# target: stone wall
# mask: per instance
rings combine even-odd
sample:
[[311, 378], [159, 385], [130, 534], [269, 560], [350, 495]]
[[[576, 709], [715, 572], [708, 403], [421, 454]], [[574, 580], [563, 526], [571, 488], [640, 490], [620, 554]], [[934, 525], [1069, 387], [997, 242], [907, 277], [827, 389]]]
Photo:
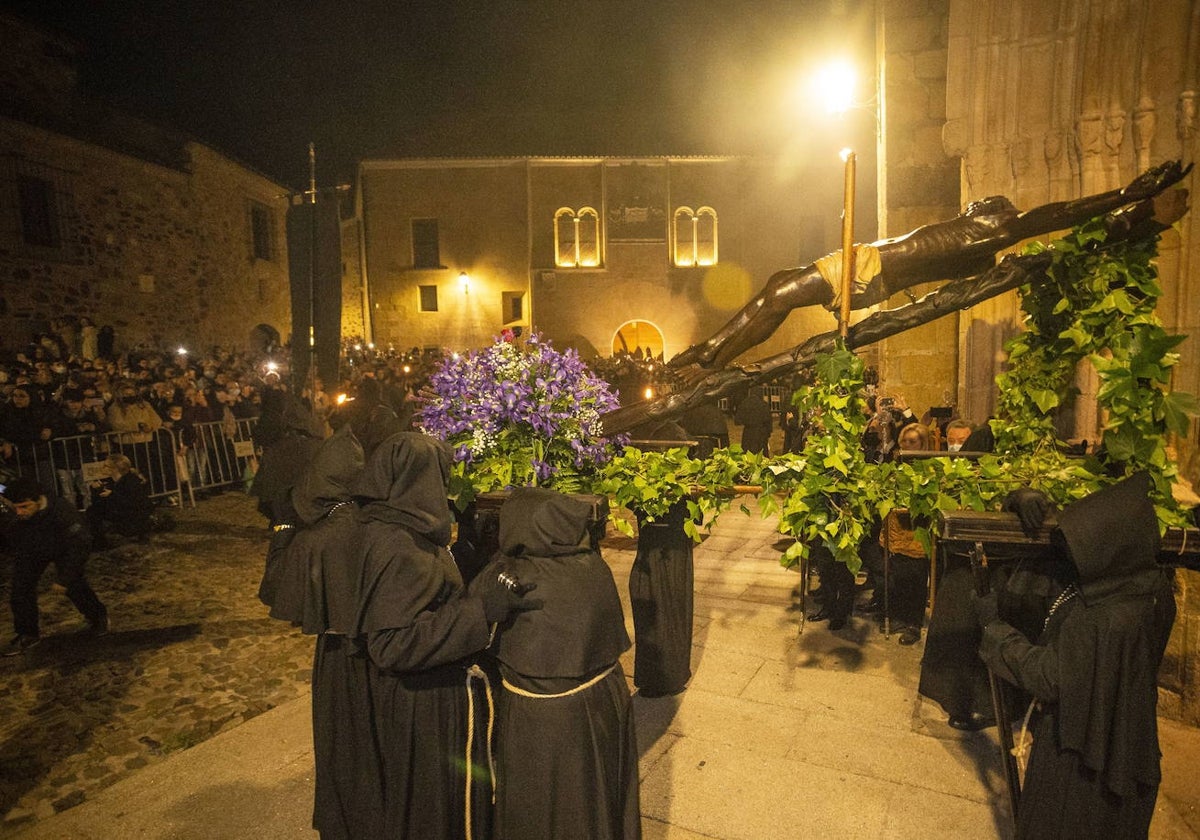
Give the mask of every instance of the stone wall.
[[[0, 209], [0, 337], [10, 349], [60, 316], [88, 317], [98, 324], [114, 326], [118, 351], [143, 343], [156, 347], [179, 344], [195, 348], [210, 343], [245, 347], [252, 327], [267, 322], [286, 335], [290, 327], [283, 220], [283, 188], [198, 143], [189, 143], [183, 150], [191, 161], [188, 172], [164, 166], [15, 121], [0, 119], [0, 150], [3, 154], [3, 199]], [[23, 232], [17, 182], [27, 176], [52, 184], [60, 243], [56, 248], [29, 244]], [[269, 210], [272, 259], [254, 258], [250, 211], [252, 201]]]
[[[880, 236], [895, 237], [929, 222], [955, 217], [960, 209], [957, 159], [946, 155], [942, 147], [942, 132], [946, 117], [947, 68], [946, 64], [948, 0], [885, 0], [878, 5], [878, 43], [881, 96], [880, 115]], [[959, 315], [953, 314], [868, 348], [864, 357], [880, 371], [880, 391], [902, 395], [919, 416], [930, 406], [957, 405]], [[896, 295], [884, 305], [889, 308], [909, 302], [906, 295]], [[918, 297], [935, 286], [930, 285], [910, 290]]]
[[[1120, 187], [1148, 168], [1171, 158], [1191, 162], [1200, 158], [1196, 113], [1200, 71], [1200, 1], [1130, 0], [1049, 4], [1032, 0], [950, 0], [945, 151], [950, 160], [961, 158], [961, 202], [1001, 193], [1023, 209]], [[1195, 306], [1200, 282], [1200, 216], [1193, 210], [1160, 240], [1158, 266], [1163, 295], [1157, 314], [1171, 331], [1194, 336], [1181, 345], [1172, 388], [1200, 394], [1200, 307]], [[1179, 614], [1161, 674], [1161, 713], [1200, 725], [1200, 574], [1182, 571], [1177, 578]], [[992, 376], [1003, 362], [998, 343], [1019, 323], [1015, 294], [974, 307], [958, 328], [964, 360], [958, 389], [970, 417], [986, 417], [992, 403]], [[1098, 419], [1094, 405], [1094, 378], [1085, 368], [1076, 379], [1085, 396], [1074, 419], [1074, 434], [1095, 441]], [[1195, 422], [1190, 435], [1178, 442], [1181, 464], [1194, 481], [1197, 477], [1197, 430]], [[1184, 183], [1196, 197], [1200, 182], [1194, 173]]]

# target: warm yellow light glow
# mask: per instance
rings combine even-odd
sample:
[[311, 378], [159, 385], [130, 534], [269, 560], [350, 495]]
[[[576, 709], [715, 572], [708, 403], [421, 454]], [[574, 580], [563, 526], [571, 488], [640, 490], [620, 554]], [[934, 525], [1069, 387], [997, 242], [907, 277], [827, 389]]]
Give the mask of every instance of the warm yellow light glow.
[[411, 372], [411, 368], [410, 365], [405, 364], [402, 369], [405, 374], [409, 374]]
[[266, 366], [267, 370], [271, 372], [277, 371], [278, 367], [277, 363], [273, 361], [269, 361]]
[[348, 395], [344, 393], [341, 393], [336, 396], [336, 404], [340, 406], [346, 402], [348, 398]]
[[650, 387], [646, 387], [644, 391], [644, 397], [647, 401], [654, 397], [654, 390]]
[[853, 106], [857, 76], [854, 66], [846, 60], [837, 60], [829, 63], [819, 70], [813, 84], [816, 97], [823, 105], [827, 112], [837, 114], [843, 113]]
[[459, 273], [459, 281], [460, 287], [464, 294], [469, 294], [470, 288], [470, 276], [464, 271]]
[[179, 346], [176, 352], [180, 355], [186, 355], [187, 351], [185, 347], [181, 346]]
[[844, 163], [848, 161], [850, 157], [854, 154], [854, 150], [848, 147], [842, 149], [839, 153], [840, 158]]

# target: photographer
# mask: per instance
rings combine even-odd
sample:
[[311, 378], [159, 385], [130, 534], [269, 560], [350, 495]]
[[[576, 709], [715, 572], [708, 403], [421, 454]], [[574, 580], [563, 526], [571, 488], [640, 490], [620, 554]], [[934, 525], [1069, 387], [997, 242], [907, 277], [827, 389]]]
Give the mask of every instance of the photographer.
[[120, 454], [112, 454], [105, 460], [110, 478], [91, 483], [92, 503], [86, 512], [95, 550], [102, 550], [108, 547], [105, 529], [109, 525], [116, 533], [144, 541], [151, 530], [151, 519], [154, 507], [149, 495], [149, 486], [145, 478], [135, 469], [127, 456]]

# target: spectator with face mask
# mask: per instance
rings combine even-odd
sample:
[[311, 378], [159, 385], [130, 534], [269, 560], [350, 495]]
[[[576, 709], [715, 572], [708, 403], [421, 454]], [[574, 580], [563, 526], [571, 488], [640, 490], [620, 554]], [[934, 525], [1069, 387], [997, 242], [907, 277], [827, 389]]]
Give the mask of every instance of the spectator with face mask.
[[968, 422], [962, 419], [954, 419], [946, 426], [945, 438], [947, 451], [956, 452], [963, 449], [965, 443], [973, 431], [972, 425]]

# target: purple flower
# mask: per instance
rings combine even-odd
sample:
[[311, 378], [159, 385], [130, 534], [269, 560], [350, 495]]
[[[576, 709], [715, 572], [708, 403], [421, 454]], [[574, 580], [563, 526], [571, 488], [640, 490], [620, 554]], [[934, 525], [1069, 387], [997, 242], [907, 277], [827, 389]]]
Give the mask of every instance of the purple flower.
[[[482, 470], [484, 463], [501, 463], [512, 468], [512, 483], [552, 483], [553, 476], [565, 468], [586, 473], [609, 461], [628, 437], [608, 439], [601, 436], [600, 416], [620, 405], [604, 380], [593, 376], [574, 350], [558, 352], [537, 333], [521, 342], [506, 334], [498, 338], [492, 346], [457, 357], [448, 357], [429, 380], [433, 395], [417, 415], [420, 429], [453, 445], [456, 459]], [[492, 469], [489, 474], [507, 474], [505, 469]]]

